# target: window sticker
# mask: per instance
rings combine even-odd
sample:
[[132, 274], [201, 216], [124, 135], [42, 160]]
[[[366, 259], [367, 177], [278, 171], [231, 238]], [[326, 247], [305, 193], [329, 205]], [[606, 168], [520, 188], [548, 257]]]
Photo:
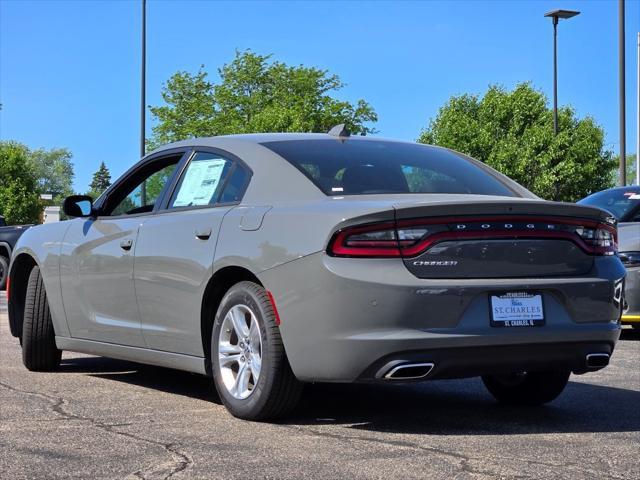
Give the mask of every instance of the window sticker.
[[189, 166], [183, 180], [172, 207], [198, 206], [209, 204], [213, 196], [220, 181], [226, 160], [217, 158], [219, 159], [205, 159], [192, 162]]

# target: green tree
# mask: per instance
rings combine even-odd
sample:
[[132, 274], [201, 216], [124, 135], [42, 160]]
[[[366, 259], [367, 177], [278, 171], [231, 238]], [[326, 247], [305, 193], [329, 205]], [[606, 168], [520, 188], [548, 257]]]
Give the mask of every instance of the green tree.
[[[626, 185], [634, 185], [636, 177], [636, 154], [626, 154]], [[620, 156], [616, 154], [613, 158], [614, 164], [615, 162], [615, 167], [611, 174], [612, 178], [612, 183], [618, 186], [619, 182], [619, 162]]]
[[157, 200], [166, 184], [167, 184], [175, 169], [176, 165], [170, 165], [157, 172], [147, 179], [145, 183], [146, 191], [146, 203], [148, 204]]
[[469, 155], [484, 162], [515, 180], [542, 198], [567, 201], [575, 201], [593, 192], [610, 187], [613, 183], [609, 172], [616, 166], [611, 152], [604, 150], [604, 131], [590, 116], [579, 120], [571, 107], [564, 107], [559, 110], [559, 134], [554, 136], [552, 111], [547, 107], [547, 98], [528, 83], [521, 83], [512, 92], [498, 86], [491, 86], [482, 98], [468, 94], [452, 97], [439, 111], [436, 117], [421, 134], [418, 141], [447, 147]]
[[38, 222], [41, 209], [41, 204], [37, 187], [37, 181], [30, 164], [29, 157], [29, 149], [25, 146], [16, 142], [8, 141], [1, 141], [0, 146], [0, 215], [4, 216], [8, 225], [16, 224], [33, 223]]
[[92, 196], [95, 199], [101, 195], [111, 184], [111, 175], [103, 160], [100, 165], [99, 169], [93, 174], [92, 180], [90, 184], [90, 189], [88, 195]]
[[65, 197], [73, 194], [74, 167], [71, 161], [72, 155], [70, 151], [64, 148], [58, 148], [49, 150], [41, 149], [30, 151], [28, 154], [29, 164], [36, 178], [37, 184], [37, 188], [40, 193], [49, 193], [53, 194], [53, 203], [59, 205]]
[[635, 185], [637, 162], [636, 163], [637, 153], [626, 156], [626, 171], [627, 185]]
[[157, 122], [153, 129], [153, 137], [149, 143], [150, 147], [187, 138], [239, 133], [262, 132], [325, 132], [338, 123], [345, 123], [354, 134], [367, 134], [375, 132], [369, 124], [377, 122], [377, 116], [373, 108], [363, 100], [359, 100], [354, 104], [334, 98], [333, 94], [345, 86], [338, 76], [314, 67], [294, 66], [271, 60], [271, 55], [260, 55], [251, 51], [237, 52], [233, 61], [219, 69], [220, 83], [216, 84], [209, 81], [203, 65], [197, 73], [178, 72], [171, 77], [163, 88], [162, 95], [165, 105], [149, 107]]

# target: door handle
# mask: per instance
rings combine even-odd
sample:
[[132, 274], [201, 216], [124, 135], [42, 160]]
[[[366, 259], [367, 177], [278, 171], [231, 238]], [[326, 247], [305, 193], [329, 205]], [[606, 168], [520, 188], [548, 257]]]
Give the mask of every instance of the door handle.
[[130, 250], [133, 244], [133, 243], [132, 239], [128, 238], [130, 239], [125, 239], [120, 242], [120, 246], [123, 250], [128, 251]]
[[195, 235], [197, 239], [203, 240], [207, 240], [211, 237], [212, 229], [213, 228], [210, 227], [206, 228], [199, 228], [195, 230]]

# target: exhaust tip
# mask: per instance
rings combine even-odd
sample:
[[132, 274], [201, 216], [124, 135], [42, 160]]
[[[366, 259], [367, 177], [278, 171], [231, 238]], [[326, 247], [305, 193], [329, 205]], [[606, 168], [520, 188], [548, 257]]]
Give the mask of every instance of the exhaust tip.
[[586, 366], [591, 369], [597, 369], [606, 367], [609, 364], [610, 356], [608, 353], [594, 353], [586, 355]]
[[385, 374], [384, 378], [388, 380], [410, 380], [423, 378], [430, 374], [434, 367], [434, 363], [409, 363], [400, 365], [394, 367]]

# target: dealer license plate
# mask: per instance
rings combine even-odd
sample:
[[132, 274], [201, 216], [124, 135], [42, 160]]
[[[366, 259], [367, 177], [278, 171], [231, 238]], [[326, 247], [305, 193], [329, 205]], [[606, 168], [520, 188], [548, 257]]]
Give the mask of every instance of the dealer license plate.
[[522, 327], [541, 326], [545, 324], [543, 302], [541, 294], [529, 292], [504, 292], [506, 293], [490, 294], [490, 322], [492, 327]]

